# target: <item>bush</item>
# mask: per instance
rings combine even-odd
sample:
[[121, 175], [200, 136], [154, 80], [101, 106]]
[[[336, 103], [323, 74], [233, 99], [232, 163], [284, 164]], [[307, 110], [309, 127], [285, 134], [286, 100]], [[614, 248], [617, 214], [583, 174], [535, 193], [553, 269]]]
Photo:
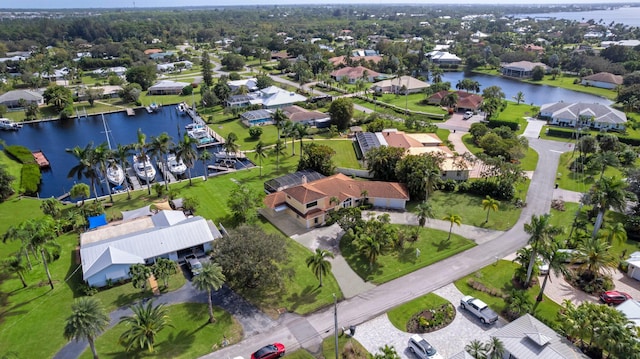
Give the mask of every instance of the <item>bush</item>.
[[467, 181], [463, 181], [463, 182], [458, 183], [457, 187], [457, 191], [463, 193], [469, 192], [471, 183]]
[[507, 126], [508, 127], [513, 131], [517, 131], [520, 125], [516, 122], [500, 120], [495, 120], [493, 119], [488, 122], [487, 126], [490, 128], [495, 128], [503, 126]]
[[448, 192], [452, 192], [456, 190], [456, 186], [457, 184], [455, 180], [449, 179], [450, 180], [442, 181], [439, 186], [440, 190]]
[[452, 304], [451, 303], [447, 303], [435, 309], [426, 309], [412, 316], [407, 323], [406, 327], [408, 332], [413, 333], [429, 333], [447, 326], [454, 320], [456, 312]]
[[571, 138], [575, 137], [576, 134], [574, 130], [572, 129], [552, 128], [548, 128], [547, 133], [548, 137], [549, 136], [564, 138]]
[[515, 196], [515, 189], [513, 185], [509, 183], [503, 181], [499, 182], [494, 182], [483, 180], [471, 182], [469, 189], [469, 193], [477, 195], [484, 196], [488, 195], [495, 199], [508, 201], [512, 200]]
[[23, 165], [21, 172], [21, 182], [20, 187], [23, 192], [28, 195], [33, 195], [37, 193], [41, 180], [41, 174], [40, 169], [38, 165], [34, 163], [30, 163]]
[[263, 132], [263, 130], [262, 128], [257, 126], [254, 126], [249, 129], [249, 134], [251, 138], [255, 139], [259, 139]]
[[35, 163], [35, 160], [31, 151], [27, 148], [23, 146], [15, 145], [5, 146], [5, 151], [8, 155], [22, 164]]
[[186, 96], [191, 95], [193, 93], [193, 89], [192, 85], [188, 85], [184, 87], [183, 86], [181, 93], [181, 95]]

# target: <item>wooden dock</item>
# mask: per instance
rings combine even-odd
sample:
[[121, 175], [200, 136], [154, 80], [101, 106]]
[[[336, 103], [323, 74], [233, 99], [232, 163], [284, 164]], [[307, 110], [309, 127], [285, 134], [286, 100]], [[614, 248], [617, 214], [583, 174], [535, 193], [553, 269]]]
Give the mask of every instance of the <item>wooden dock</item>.
[[177, 182], [177, 180], [173, 174], [167, 169], [165, 169], [164, 165], [161, 161], [156, 161], [157, 168], [158, 168], [165, 181], [168, 181], [169, 183], [173, 183]]
[[35, 160], [37, 164], [38, 164], [40, 168], [45, 168], [50, 167], [50, 164], [44, 153], [41, 151], [33, 151], [32, 153]]
[[135, 110], [131, 108], [127, 108], [126, 111], [128, 116], [135, 116]]
[[223, 144], [225, 143], [225, 139], [208, 126], [204, 120], [191, 108], [185, 104], [186, 112], [191, 118], [194, 123], [205, 127], [209, 136], [213, 138], [214, 141], [197, 145], [198, 148], [208, 147], [211, 146]]
[[125, 171], [133, 190], [137, 190], [142, 188], [142, 186], [135, 172], [132, 167], [127, 167]]
[[209, 164], [208, 169], [213, 170], [223, 171], [228, 172], [232, 172], [237, 171], [235, 168], [231, 167], [221, 166], [210, 165]]

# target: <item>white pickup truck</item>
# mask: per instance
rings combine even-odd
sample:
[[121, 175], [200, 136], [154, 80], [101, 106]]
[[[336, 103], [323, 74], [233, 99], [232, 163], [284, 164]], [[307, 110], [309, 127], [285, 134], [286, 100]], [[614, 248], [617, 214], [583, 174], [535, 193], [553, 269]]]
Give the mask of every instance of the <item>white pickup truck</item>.
[[462, 308], [467, 310], [471, 313], [478, 317], [480, 321], [484, 324], [490, 324], [495, 322], [498, 320], [498, 316], [487, 304], [480, 300], [471, 296], [466, 296], [461, 299], [460, 304]]

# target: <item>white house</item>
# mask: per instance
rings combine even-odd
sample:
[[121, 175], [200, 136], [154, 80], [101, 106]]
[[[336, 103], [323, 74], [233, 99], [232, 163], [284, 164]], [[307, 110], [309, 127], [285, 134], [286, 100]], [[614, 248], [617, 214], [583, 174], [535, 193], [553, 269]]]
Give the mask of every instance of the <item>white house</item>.
[[596, 87], [610, 89], [614, 89], [618, 86], [623, 84], [623, 77], [619, 75], [615, 75], [611, 73], [605, 72], [601, 72], [589, 76], [583, 77], [581, 82], [583, 85]]
[[389, 79], [377, 82], [373, 84], [372, 89], [377, 93], [386, 93], [405, 94], [418, 93], [423, 91], [427, 89], [430, 85], [430, 84], [412, 77], [410, 76], [403, 76], [393, 79]]
[[105, 286], [108, 281], [115, 281], [129, 278], [129, 269], [132, 264], [151, 264], [158, 258], [166, 258], [177, 261], [190, 254], [202, 254], [211, 249], [211, 245], [214, 240], [222, 237], [221, 233], [211, 221], [198, 216], [187, 218], [182, 211], [172, 211], [164, 210], [150, 216], [145, 216], [112, 224], [81, 234], [80, 239], [80, 250], [83, 278], [89, 285], [98, 287]]
[[527, 78], [532, 76], [533, 70], [537, 67], [542, 67], [546, 73], [550, 68], [545, 64], [540, 62], [520, 61], [505, 64], [501, 66], [501, 73], [505, 76], [515, 77], [522, 78]]
[[632, 321], [636, 326], [640, 327], [640, 302], [636, 300], [631, 299], [627, 300], [616, 307], [617, 310], [621, 312], [626, 316], [628, 320]]
[[44, 99], [42, 95], [37, 92], [28, 90], [12, 90], [0, 95], [0, 105], [5, 105], [9, 109], [14, 109], [21, 108], [20, 100], [24, 99], [26, 104], [34, 103], [39, 106], [44, 104]]
[[183, 88], [191, 84], [182, 82], [177, 82], [169, 80], [163, 80], [158, 82], [152, 86], [148, 88], [148, 95], [176, 95], [181, 93]]
[[183, 69], [187, 69], [187, 70], [192, 68], [193, 64], [191, 61], [188, 61], [184, 61], [174, 62], [170, 63], [160, 64], [155, 65], [158, 72], [163, 72], [174, 71], [181, 68]]
[[550, 124], [565, 127], [588, 127], [597, 129], [623, 131], [628, 118], [623, 112], [602, 104], [592, 103], [567, 103], [563, 101], [541, 105], [540, 110], [539, 117], [548, 120]]
[[628, 262], [628, 267], [627, 274], [628, 276], [637, 280], [640, 280], [640, 252], [635, 252], [630, 255], [630, 256], [626, 261], [627, 264]]
[[250, 78], [246, 79], [242, 79], [240, 80], [228, 81], [227, 83], [232, 93], [235, 93], [241, 86], [245, 86], [248, 90], [249, 92], [256, 91], [258, 90], [257, 83], [257, 79], [255, 78]]
[[432, 62], [438, 64], [447, 64], [452, 65], [450, 64], [457, 65], [462, 63], [462, 59], [455, 55], [445, 51], [438, 51], [434, 50], [424, 55]]

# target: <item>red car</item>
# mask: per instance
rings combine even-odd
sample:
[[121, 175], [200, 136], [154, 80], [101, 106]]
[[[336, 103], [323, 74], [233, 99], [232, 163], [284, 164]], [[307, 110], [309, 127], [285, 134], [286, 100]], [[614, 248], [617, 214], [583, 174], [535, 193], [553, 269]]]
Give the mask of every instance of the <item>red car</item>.
[[617, 305], [622, 303], [629, 299], [633, 299], [632, 298], [628, 293], [617, 291], [605, 291], [607, 292], [603, 292], [600, 296], [600, 300], [604, 303], [610, 305]]
[[251, 359], [272, 359], [284, 356], [285, 354], [285, 346], [280, 343], [276, 343], [267, 345], [255, 352], [251, 355]]

